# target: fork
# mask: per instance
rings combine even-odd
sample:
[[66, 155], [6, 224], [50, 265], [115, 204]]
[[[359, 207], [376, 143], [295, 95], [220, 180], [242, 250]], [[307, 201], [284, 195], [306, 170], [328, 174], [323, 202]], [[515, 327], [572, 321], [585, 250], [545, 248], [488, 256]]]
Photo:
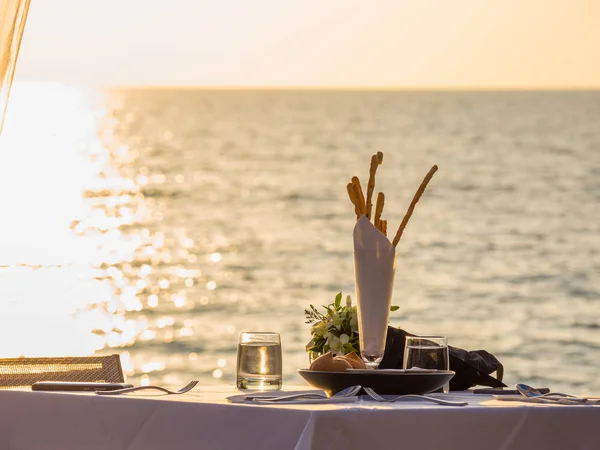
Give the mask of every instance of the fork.
[[166, 388], [158, 386], [140, 386], [109, 391], [96, 391], [96, 395], [117, 395], [134, 392], [142, 390], [157, 390], [163, 392], [167, 394], [183, 394], [193, 389], [200, 381], [192, 381], [182, 388], [176, 391], [170, 390]]
[[448, 406], [465, 406], [469, 404], [466, 402], [458, 402], [440, 399], [423, 395], [419, 395], [413, 394], [402, 395], [389, 399], [383, 397], [376, 393], [373, 389], [368, 387], [363, 387], [364, 391], [373, 399], [379, 402], [394, 402], [399, 400], [410, 399], [417, 399], [430, 401], [441, 405]]

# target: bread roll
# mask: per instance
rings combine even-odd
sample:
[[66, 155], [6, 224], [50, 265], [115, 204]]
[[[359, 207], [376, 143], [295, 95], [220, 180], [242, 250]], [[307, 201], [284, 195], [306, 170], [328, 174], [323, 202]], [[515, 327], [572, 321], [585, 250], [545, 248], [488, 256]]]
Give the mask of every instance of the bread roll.
[[[357, 369], [366, 369], [366, 365], [365, 364], [355, 352], [354, 352], [347, 354], [340, 358], [344, 358], [347, 362], [351, 364], [352, 368]], [[339, 358], [341, 357], [337, 357], [335, 358]]]
[[319, 371], [344, 372], [347, 368], [351, 368], [353, 367], [351, 363], [342, 357], [333, 357], [333, 352], [328, 352], [314, 360], [310, 366], [310, 370]]

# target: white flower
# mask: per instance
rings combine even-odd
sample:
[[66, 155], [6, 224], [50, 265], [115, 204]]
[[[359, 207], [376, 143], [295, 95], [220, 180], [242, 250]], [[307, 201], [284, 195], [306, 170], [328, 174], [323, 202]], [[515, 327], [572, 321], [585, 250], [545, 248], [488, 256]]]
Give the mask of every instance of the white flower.
[[339, 338], [341, 343], [344, 345], [348, 343], [350, 338], [349, 336], [345, 334], [341, 334]]
[[333, 335], [327, 341], [330, 351], [331, 351], [337, 356], [341, 356], [344, 354], [343, 345], [342, 341], [337, 337]]
[[335, 329], [340, 330], [341, 330], [341, 325], [343, 320], [339, 313], [335, 311], [333, 311], [329, 317], [327, 324], [328, 328], [335, 327]]

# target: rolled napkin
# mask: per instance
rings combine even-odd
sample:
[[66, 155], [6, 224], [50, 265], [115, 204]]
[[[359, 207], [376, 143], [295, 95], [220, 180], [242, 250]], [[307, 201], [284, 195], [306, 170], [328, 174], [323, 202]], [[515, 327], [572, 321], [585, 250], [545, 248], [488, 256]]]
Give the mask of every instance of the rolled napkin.
[[377, 368], [383, 357], [393, 289], [396, 263], [395, 249], [391, 242], [368, 220], [366, 216], [362, 216], [356, 223], [353, 234], [354, 242], [354, 264], [361, 358], [370, 367]]

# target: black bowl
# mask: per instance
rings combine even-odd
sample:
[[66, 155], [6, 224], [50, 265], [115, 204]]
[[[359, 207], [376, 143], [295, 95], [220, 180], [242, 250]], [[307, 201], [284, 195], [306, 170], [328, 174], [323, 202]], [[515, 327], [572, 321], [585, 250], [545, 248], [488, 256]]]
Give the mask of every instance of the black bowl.
[[379, 394], [393, 394], [397, 395], [412, 394], [426, 394], [440, 389], [454, 376], [455, 372], [440, 370], [433, 371], [393, 370], [349, 370], [341, 372], [313, 371], [306, 369], [298, 369], [298, 373], [313, 387], [324, 390], [330, 397], [339, 391], [353, 385], [359, 385], [372, 388]]

